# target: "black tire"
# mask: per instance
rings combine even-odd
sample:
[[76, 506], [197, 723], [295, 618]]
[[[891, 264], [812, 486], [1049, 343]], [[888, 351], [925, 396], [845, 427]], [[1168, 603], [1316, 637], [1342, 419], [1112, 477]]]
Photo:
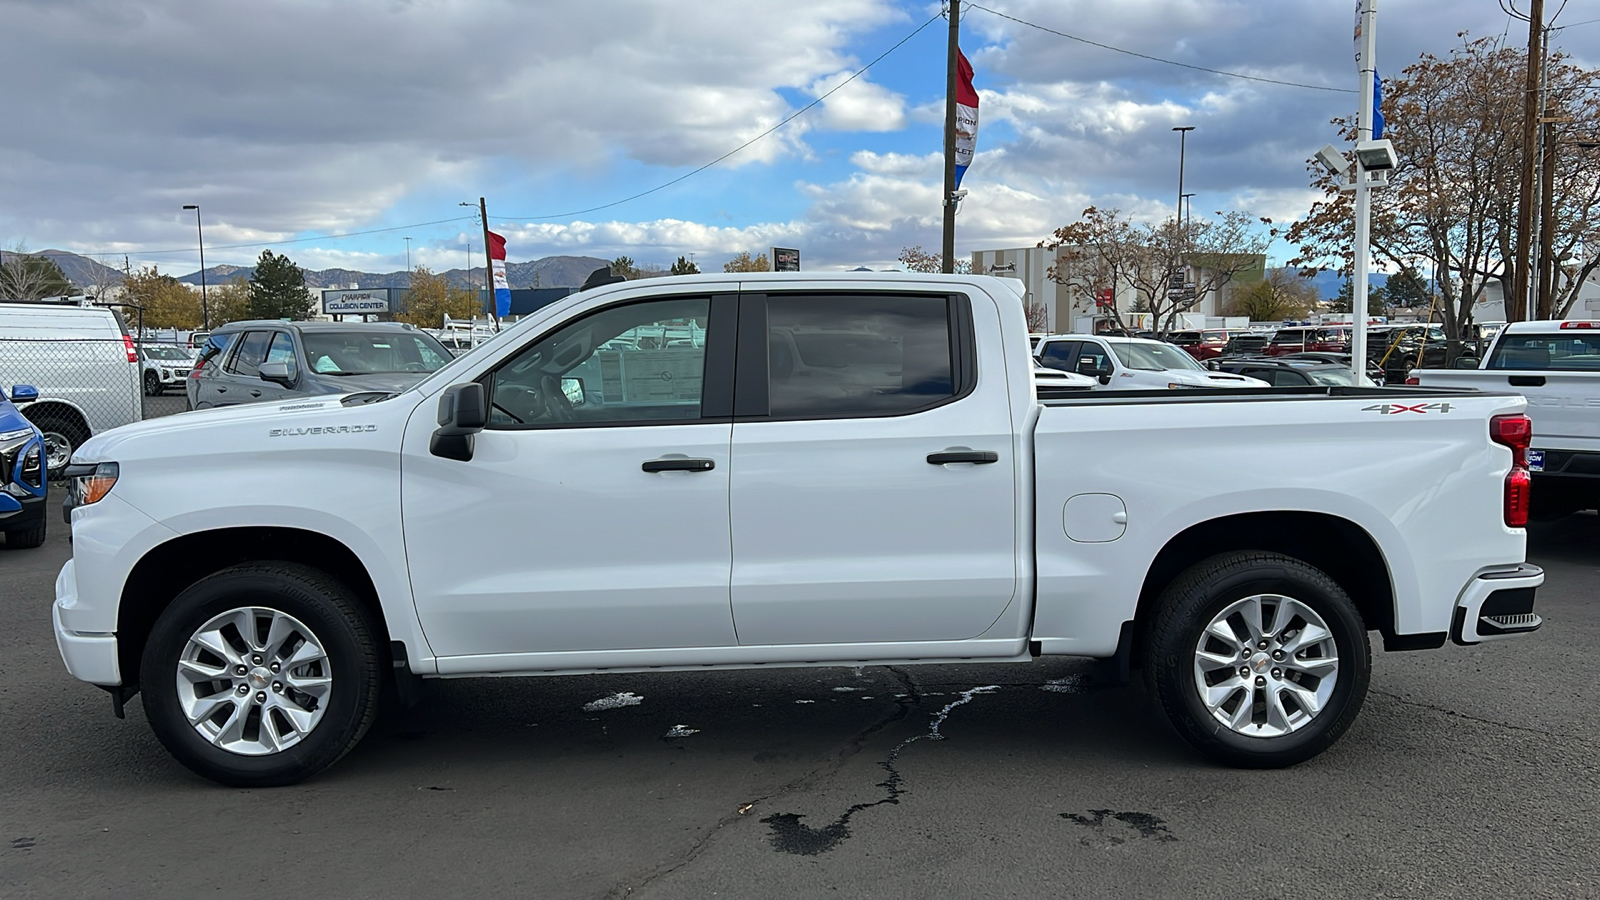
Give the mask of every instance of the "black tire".
[[[235, 566], [208, 576], [182, 592], [158, 618], [141, 655], [141, 683], [144, 709], [155, 735], [181, 763], [206, 778], [234, 787], [264, 787], [294, 784], [333, 765], [360, 741], [377, 716], [380, 697], [380, 650], [369, 618], [344, 585], [317, 569], [289, 562], [258, 562]], [[204, 738], [186, 718], [179, 698], [175, 672], [191, 636], [213, 617], [244, 606], [275, 610], [304, 623], [324, 649], [333, 687], [321, 718], [298, 743], [266, 755], [242, 755], [220, 748]]]
[[47, 521], [43, 519], [25, 528], [5, 530], [6, 547], [10, 549], [24, 549], [40, 547], [45, 540]]
[[144, 374], [143, 379], [144, 392], [146, 396], [157, 396], [161, 394], [163, 389], [162, 385], [158, 376], [154, 371], [147, 370]]
[[[1193, 746], [1219, 763], [1246, 768], [1288, 767], [1317, 755], [1337, 741], [1357, 717], [1369, 686], [1371, 655], [1366, 628], [1357, 609], [1340, 586], [1321, 571], [1297, 559], [1273, 553], [1246, 550], [1207, 559], [1181, 574], [1163, 593], [1145, 635], [1146, 681], [1172, 726]], [[1332, 635], [1338, 658], [1333, 690], [1314, 717], [1290, 732], [1269, 738], [1240, 734], [1213, 716], [1200, 697], [1195, 669], [1200, 637], [1209, 624], [1231, 604], [1257, 594], [1279, 594], [1301, 602], [1323, 619]]]
[[[29, 410], [25, 415], [39, 430], [45, 438], [47, 455], [54, 456], [50, 449], [55, 446], [64, 446], [67, 459], [91, 436], [87, 426], [75, 413], [50, 410], [34, 413]], [[50, 481], [59, 481], [65, 478], [65, 466], [52, 461], [47, 466]]]

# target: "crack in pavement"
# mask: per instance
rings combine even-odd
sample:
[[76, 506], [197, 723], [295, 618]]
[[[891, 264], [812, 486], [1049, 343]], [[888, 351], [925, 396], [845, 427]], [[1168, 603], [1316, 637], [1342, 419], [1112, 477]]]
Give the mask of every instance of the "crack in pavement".
[[711, 844], [714, 839], [727, 826], [745, 818], [750, 810], [764, 802], [781, 798], [801, 789], [815, 780], [830, 777], [840, 771], [849, 760], [860, 752], [874, 735], [908, 716], [914, 705], [920, 705], [923, 698], [920, 688], [909, 674], [901, 669], [891, 666], [885, 668], [899, 679], [907, 696], [894, 699], [895, 709], [853, 736], [828, 764], [809, 771], [781, 785], [771, 792], [739, 805], [735, 812], [719, 819], [676, 861], [658, 867], [636, 884], [619, 883], [603, 895], [604, 900], [614, 900], [628, 896], [693, 863]]
[[895, 766], [900, 754], [908, 745], [925, 738], [936, 741], [945, 739], [939, 730], [953, 709], [970, 702], [975, 696], [1000, 690], [1000, 685], [986, 685], [961, 692], [959, 699], [946, 704], [936, 715], [927, 732], [908, 738], [892, 749], [886, 758], [878, 763], [888, 774], [887, 778], [874, 786], [885, 789], [885, 795], [876, 800], [854, 804], [831, 823], [821, 828], [813, 828], [802, 823], [803, 815], [790, 813], [772, 815], [759, 820], [771, 828], [769, 840], [777, 850], [797, 855], [814, 856], [831, 850], [851, 834], [849, 824], [854, 815], [864, 810], [883, 805], [897, 805], [903, 790], [903, 777]]
[[1580, 735], [1567, 734], [1526, 726], [1516, 725], [1475, 716], [1424, 702], [1412, 700], [1386, 691], [1370, 690], [1371, 694], [1391, 699], [1401, 704], [1424, 709], [1455, 718], [1514, 731], [1526, 732], [1543, 736], [1590, 742], [1590, 738]]

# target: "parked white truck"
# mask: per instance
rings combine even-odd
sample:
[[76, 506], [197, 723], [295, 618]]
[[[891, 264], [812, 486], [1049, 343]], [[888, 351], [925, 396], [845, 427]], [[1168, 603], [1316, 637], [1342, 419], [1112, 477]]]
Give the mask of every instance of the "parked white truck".
[[[1526, 405], [1520, 397], [1433, 390], [1334, 388], [1116, 392], [1037, 400], [1022, 301], [1013, 282], [981, 276], [783, 274], [648, 279], [584, 291], [543, 309], [410, 389], [180, 414], [98, 435], [76, 453], [68, 513], [75, 551], [56, 582], [54, 629], [68, 671], [111, 692], [116, 711], [141, 688], [148, 721], [168, 750], [196, 772], [231, 785], [289, 784], [328, 767], [363, 737], [386, 689], [406, 697], [416, 678], [797, 666], [1030, 661], [1044, 655], [1092, 656], [1141, 667], [1176, 731], [1215, 760], [1254, 768], [1295, 764], [1330, 746], [1355, 719], [1368, 687], [1371, 630], [1393, 651], [1529, 633], [1541, 571], [1524, 563]], [[706, 340], [646, 348], [631, 337], [692, 323]], [[1193, 479], [1194, 470], [1237, 473], [1228, 479]]]
[[1533, 513], [1542, 517], [1556, 517], [1581, 509], [1600, 509], [1600, 321], [1563, 321], [1514, 322], [1498, 332], [1479, 369], [1413, 369], [1407, 382], [1432, 387], [1477, 389], [1521, 394], [1526, 397], [1533, 433], [1527, 456], [1531, 474]]

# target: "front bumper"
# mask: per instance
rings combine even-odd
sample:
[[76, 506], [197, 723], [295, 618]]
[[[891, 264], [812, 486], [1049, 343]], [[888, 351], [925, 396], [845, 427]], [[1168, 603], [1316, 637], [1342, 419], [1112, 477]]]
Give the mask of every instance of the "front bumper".
[[69, 560], [62, 569], [55, 583], [56, 599], [52, 606], [52, 619], [57, 644], [64, 663], [70, 674], [79, 680], [102, 686], [115, 686], [121, 684], [116, 635], [106, 633], [81, 633], [70, 630], [63, 624], [62, 609], [76, 606], [76, 583], [73, 560]]
[[1542, 626], [1542, 619], [1533, 612], [1536, 588], [1544, 582], [1544, 571], [1539, 567], [1524, 563], [1513, 569], [1492, 571], [1479, 574], [1463, 590], [1458, 600], [1452, 625], [1451, 637], [1457, 644], [1466, 645], [1507, 638], [1533, 632]]
[[10, 530], [30, 525], [44, 519], [46, 507], [45, 497], [41, 496], [13, 497], [7, 494], [6, 502], [0, 502], [0, 528]]

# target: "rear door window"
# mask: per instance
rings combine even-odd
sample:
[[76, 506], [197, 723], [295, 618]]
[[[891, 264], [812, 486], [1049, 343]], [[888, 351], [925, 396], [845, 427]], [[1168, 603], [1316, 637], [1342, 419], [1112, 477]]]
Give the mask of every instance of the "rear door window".
[[770, 416], [798, 418], [876, 416], [911, 413], [942, 404], [956, 396], [958, 388], [949, 297], [893, 294], [858, 296], [809, 296], [775, 295], [767, 297], [769, 392]]
[[286, 332], [276, 332], [273, 336], [264, 361], [269, 362], [282, 362], [287, 364], [290, 378], [296, 377], [298, 365], [292, 336]]
[[224, 369], [227, 373], [248, 377], [259, 376], [259, 366], [265, 357], [272, 335], [271, 331], [248, 331]]
[[1048, 342], [1043, 345], [1043, 349], [1039, 354], [1039, 359], [1046, 367], [1071, 371], [1080, 348], [1084, 342], [1080, 341], [1061, 340]]

